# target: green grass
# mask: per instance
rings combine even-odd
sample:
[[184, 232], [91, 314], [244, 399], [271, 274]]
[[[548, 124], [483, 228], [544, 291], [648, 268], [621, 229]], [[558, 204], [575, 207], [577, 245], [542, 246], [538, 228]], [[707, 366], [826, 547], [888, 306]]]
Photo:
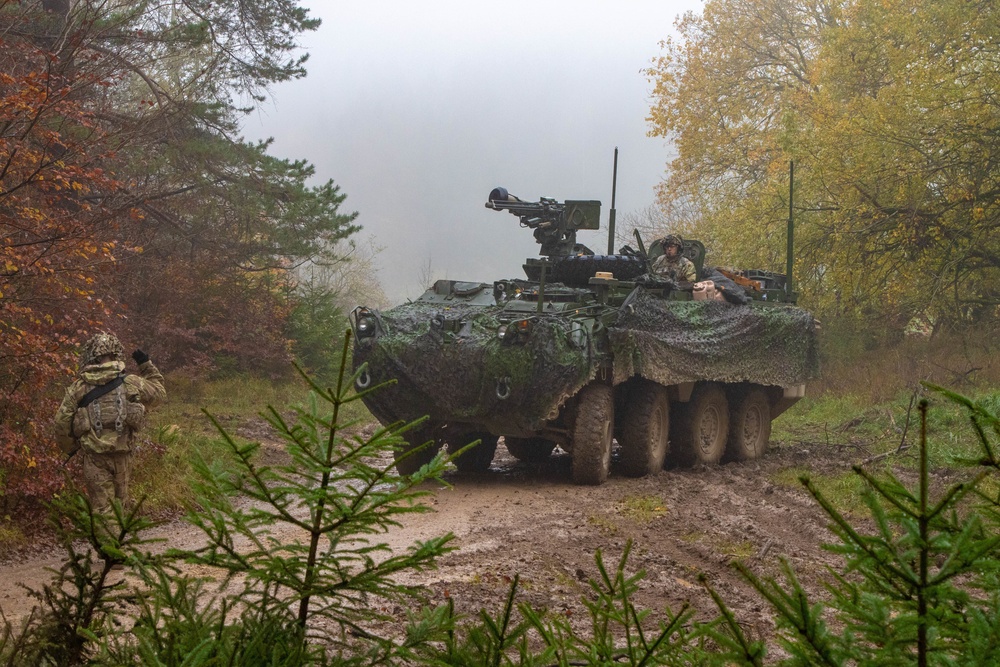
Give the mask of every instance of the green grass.
[[619, 531], [618, 525], [605, 515], [595, 515], [597, 514], [588, 516], [587, 522], [599, 529], [603, 533], [610, 535], [615, 534]]
[[200, 425], [206, 430], [215, 431], [201, 412], [203, 407], [218, 418], [245, 420], [254, 418], [270, 404], [280, 408], [304, 401], [309, 391], [303, 380], [297, 376], [289, 380], [275, 381], [250, 377], [235, 377], [222, 380], [204, 381], [181, 376], [166, 378], [165, 384], [168, 392], [168, 403], [154, 409], [157, 421], [162, 424], [176, 423], [183, 426]]
[[620, 501], [619, 511], [623, 516], [639, 523], [648, 523], [667, 512], [666, 504], [661, 497], [654, 495], [641, 495], [639, 496], [627, 496]]
[[805, 467], [795, 467], [781, 470], [771, 476], [771, 481], [776, 485], [800, 490], [804, 493], [808, 493], [798, 479], [804, 475], [809, 477], [820, 492], [838, 511], [847, 516], [854, 517], [861, 517], [868, 516], [867, 506], [863, 503], [862, 494], [864, 483], [863, 479], [850, 470], [834, 475], [827, 475], [817, 474]]
[[[976, 437], [963, 408], [929, 390], [913, 398], [912, 392], [901, 392], [891, 400], [881, 404], [867, 404], [859, 396], [827, 396], [804, 399], [774, 421], [772, 431], [772, 442], [777, 446], [849, 446], [858, 448], [858, 459], [894, 452], [899, 448], [905, 430], [907, 442], [913, 445], [919, 440], [920, 417], [916, 402], [923, 396], [930, 400], [928, 419], [929, 462], [933, 468], [961, 466], [961, 461], [981, 455]], [[1000, 410], [1000, 392], [993, 391], [969, 395], [996, 414]], [[905, 453], [892, 457], [893, 464], [907, 468], [915, 468], [917, 459]]]
[[[868, 404], [862, 397], [850, 395], [810, 397], [802, 400], [773, 423], [772, 442], [775, 446], [803, 446], [816, 449], [841, 446], [854, 448], [855, 456], [846, 458], [843, 471], [832, 474], [818, 472], [806, 466], [788, 468], [772, 475], [770, 480], [777, 485], [804, 490], [797, 478], [807, 474], [823, 495], [841, 512], [852, 517], [868, 516], [869, 512], [862, 499], [863, 480], [848, 467], [868, 459], [883, 456], [865, 467], [874, 474], [891, 468], [899, 474], [913, 473], [917, 467], [916, 448], [920, 435], [920, 414], [916, 404], [924, 396], [930, 403], [927, 426], [929, 463], [932, 470], [967, 468], [967, 461], [978, 459], [983, 453], [965, 409], [927, 389], [914, 399], [912, 392], [899, 392], [892, 400], [878, 404]], [[968, 396], [994, 414], [1000, 413], [1000, 391], [968, 392]], [[905, 429], [909, 449], [899, 450]]]
[[[192, 462], [199, 456], [209, 461], [224, 460], [228, 450], [216, 428], [202, 412], [203, 408], [213, 415], [234, 439], [241, 443], [271, 438], [270, 428], [260, 416], [270, 405], [285, 413], [292, 405], [305, 404], [310, 389], [297, 374], [294, 378], [277, 382], [259, 378], [248, 377], [213, 380], [195, 380], [185, 377], [167, 377], [165, 381], [168, 394], [167, 402], [150, 410], [150, 420], [140, 436], [145, 442], [135, 457], [131, 491], [132, 498], [144, 498], [145, 511], [155, 514], [176, 512], [195, 499], [191, 490]], [[343, 407], [340, 422], [345, 423], [358, 419], [367, 422], [373, 419], [359, 400]]]
[[21, 528], [21, 527], [12, 521], [10, 515], [0, 519], [0, 555], [14, 549], [27, 545], [27, 538]]
[[746, 560], [752, 557], [756, 554], [756, 549], [753, 543], [745, 540], [738, 542], [723, 540], [716, 543], [715, 548], [717, 552], [731, 557], [736, 560]]

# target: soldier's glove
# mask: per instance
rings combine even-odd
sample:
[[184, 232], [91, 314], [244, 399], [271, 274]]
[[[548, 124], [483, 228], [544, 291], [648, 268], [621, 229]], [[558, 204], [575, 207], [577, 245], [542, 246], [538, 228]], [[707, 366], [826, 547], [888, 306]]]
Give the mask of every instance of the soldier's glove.
[[142, 351], [137, 349], [131, 355], [136, 364], [140, 366], [146, 362], [150, 360], [149, 355]]

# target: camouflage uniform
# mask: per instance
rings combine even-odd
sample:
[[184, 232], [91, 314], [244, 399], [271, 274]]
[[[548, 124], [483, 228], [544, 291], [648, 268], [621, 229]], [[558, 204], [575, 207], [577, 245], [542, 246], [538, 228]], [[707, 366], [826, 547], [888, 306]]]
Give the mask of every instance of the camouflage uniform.
[[[138, 350], [131, 355], [139, 366], [139, 375], [124, 373], [125, 364], [122, 345], [114, 335], [100, 332], [84, 345], [78, 379], [68, 387], [55, 419], [55, 433], [57, 442], [64, 452], [69, 453], [82, 449], [84, 481], [93, 506], [100, 512], [110, 508], [112, 497], [126, 503], [132, 456], [136, 434], [143, 422], [146, 409], [166, 397], [162, 374], [143, 352]], [[79, 407], [80, 400], [94, 388], [108, 384], [121, 375], [124, 379], [120, 385], [89, 403], [86, 407]]]
[[[661, 242], [664, 252], [654, 260], [651, 269], [651, 273], [674, 282], [693, 282], [698, 280], [694, 263], [682, 256], [683, 242], [679, 236], [672, 234], [664, 238]], [[671, 258], [666, 253], [666, 248], [670, 245], [678, 246], [678, 254]]]

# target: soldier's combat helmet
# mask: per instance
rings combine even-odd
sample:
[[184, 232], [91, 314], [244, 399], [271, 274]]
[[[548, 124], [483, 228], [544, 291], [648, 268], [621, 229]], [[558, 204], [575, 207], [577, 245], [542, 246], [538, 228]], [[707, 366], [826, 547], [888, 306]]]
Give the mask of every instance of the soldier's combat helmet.
[[661, 241], [661, 245], [665, 248], [672, 245], [677, 247], [683, 251], [683, 239], [679, 235], [675, 234], [667, 234]]
[[81, 354], [81, 363], [85, 366], [93, 363], [99, 358], [105, 355], [112, 355], [117, 361], [124, 361], [124, 349], [122, 344], [117, 337], [112, 334], [105, 332], [98, 332], [84, 344]]

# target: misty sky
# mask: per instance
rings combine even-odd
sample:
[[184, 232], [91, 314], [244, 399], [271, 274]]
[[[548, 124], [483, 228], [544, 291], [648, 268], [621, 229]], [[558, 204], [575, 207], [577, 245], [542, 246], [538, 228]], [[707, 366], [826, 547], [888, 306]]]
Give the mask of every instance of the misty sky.
[[598, 199], [602, 201], [602, 232], [580, 234], [580, 240], [599, 253], [607, 249], [606, 226], [611, 200], [613, 150], [619, 148], [617, 216], [649, 206], [671, 151], [663, 139], [646, 137], [651, 85], [641, 71], [660, 53], [658, 42], [674, 33], [674, 19], [684, 11], [701, 11], [701, 0], [599, 2], [595, 1], [421, 2], [387, 0], [344, 2], [306, 0], [302, 3], [324, 22], [319, 31], [303, 35], [302, 44], [310, 54], [307, 78], [275, 87], [273, 101], [245, 123], [247, 138], [274, 137], [273, 155], [305, 159], [316, 165], [318, 182], [333, 179], [347, 195], [345, 211], [358, 211], [365, 238], [372, 234], [384, 249], [377, 259], [379, 279], [393, 304], [421, 294], [429, 260], [433, 277], [491, 282], [499, 278], [520, 277], [523, 258], [537, 255], [538, 246], [511, 214], [491, 211], [483, 207], [490, 189], [500, 184], [523, 199]]

